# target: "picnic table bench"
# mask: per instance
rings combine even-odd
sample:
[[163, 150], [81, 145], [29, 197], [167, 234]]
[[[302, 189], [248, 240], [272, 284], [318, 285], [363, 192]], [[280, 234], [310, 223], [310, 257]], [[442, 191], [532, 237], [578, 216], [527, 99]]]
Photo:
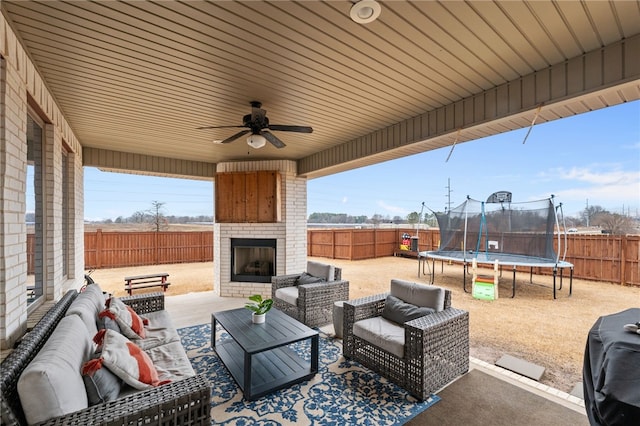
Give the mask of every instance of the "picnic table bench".
[[162, 287], [164, 292], [170, 284], [167, 280], [169, 273], [156, 273], [154, 274], [149, 274], [125, 277], [125, 289], [131, 296], [134, 289], [139, 289], [157, 287]]

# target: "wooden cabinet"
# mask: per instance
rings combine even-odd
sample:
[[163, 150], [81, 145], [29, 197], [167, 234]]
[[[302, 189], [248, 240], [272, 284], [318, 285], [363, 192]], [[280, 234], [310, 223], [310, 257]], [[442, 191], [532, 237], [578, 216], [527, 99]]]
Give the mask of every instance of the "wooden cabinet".
[[271, 223], [280, 221], [281, 207], [281, 181], [280, 174], [275, 171], [255, 171], [253, 172], [240, 172], [220, 173], [216, 174], [215, 193], [215, 220], [219, 223]]

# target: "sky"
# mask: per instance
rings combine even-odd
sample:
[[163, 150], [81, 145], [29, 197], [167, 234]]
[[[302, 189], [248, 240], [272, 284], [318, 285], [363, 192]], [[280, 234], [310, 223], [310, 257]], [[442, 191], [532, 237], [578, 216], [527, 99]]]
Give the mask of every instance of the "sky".
[[[411, 211], [420, 213], [424, 202], [424, 211], [444, 211], [447, 206], [456, 207], [468, 197], [483, 201], [496, 190], [512, 192], [512, 203], [544, 199], [554, 195], [556, 205], [560, 203], [565, 216], [577, 216], [588, 206], [600, 206], [612, 212], [640, 215], [640, 100], [570, 117], [535, 125], [525, 143], [526, 128], [455, 145], [427, 152], [308, 181], [307, 198], [307, 213], [344, 213], [356, 216], [406, 217]], [[85, 167], [85, 220], [115, 219], [119, 216], [127, 217], [136, 212], [150, 209], [153, 201], [163, 202], [165, 215], [186, 216], [213, 215], [213, 186], [211, 182], [102, 172], [95, 168]]]

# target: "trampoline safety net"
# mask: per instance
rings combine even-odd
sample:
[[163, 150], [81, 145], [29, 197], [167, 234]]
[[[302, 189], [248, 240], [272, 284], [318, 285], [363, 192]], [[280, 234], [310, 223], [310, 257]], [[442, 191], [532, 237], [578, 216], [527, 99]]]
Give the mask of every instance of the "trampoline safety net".
[[475, 258], [479, 260], [490, 260], [497, 255], [503, 260], [508, 257], [516, 259], [521, 256], [531, 260], [538, 259], [543, 262], [558, 262], [558, 257], [554, 248], [554, 231], [557, 225], [557, 216], [552, 198], [543, 200], [519, 203], [505, 202], [490, 203], [469, 199], [460, 205], [444, 213], [435, 212], [439, 227], [441, 239], [438, 251], [433, 253], [461, 253], [466, 258]]

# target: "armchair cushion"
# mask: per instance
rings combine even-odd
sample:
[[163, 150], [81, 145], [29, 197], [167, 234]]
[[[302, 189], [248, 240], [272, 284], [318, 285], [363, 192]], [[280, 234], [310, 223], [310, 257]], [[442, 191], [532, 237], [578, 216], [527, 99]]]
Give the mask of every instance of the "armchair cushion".
[[300, 285], [309, 284], [325, 281], [327, 280], [325, 278], [312, 275], [306, 272], [304, 272], [297, 278], [296, 283], [296, 285]]
[[353, 334], [358, 337], [367, 341], [373, 345], [383, 349], [400, 358], [404, 358], [405, 331], [403, 327], [380, 316], [379, 316], [358, 321], [353, 324]]
[[307, 261], [307, 273], [316, 277], [320, 277], [329, 282], [334, 281], [335, 277], [335, 269], [333, 265], [330, 265], [312, 261]]
[[404, 301], [392, 295], [388, 295], [386, 299], [384, 308], [382, 312], [382, 317], [401, 325], [408, 321], [433, 313], [435, 309], [427, 307], [420, 307]]
[[287, 287], [281, 288], [276, 290], [275, 294], [276, 298], [277, 298], [293, 306], [297, 306], [299, 293], [296, 285], [291, 287]]
[[439, 287], [426, 285], [392, 278], [390, 286], [390, 294], [404, 301], [420, 307], [434, 308], [435, 312], [440, 312], [444, 310], [445, 296], [445, 290]]

